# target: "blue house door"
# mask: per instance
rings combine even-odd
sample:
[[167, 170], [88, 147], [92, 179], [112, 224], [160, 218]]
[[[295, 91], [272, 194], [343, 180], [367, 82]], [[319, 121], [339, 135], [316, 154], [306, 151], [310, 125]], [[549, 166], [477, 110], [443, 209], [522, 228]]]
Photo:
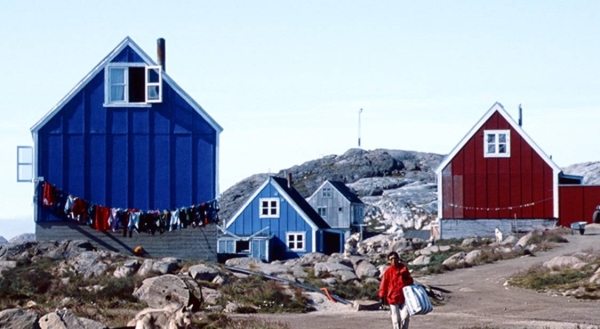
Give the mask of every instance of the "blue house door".
[[253, 239], [252, 242], [252, 247], [251, 249], [252, 257], [263, 260], [264, 261], [269, 262], [268, 244], [268, 240], [266, 239]]

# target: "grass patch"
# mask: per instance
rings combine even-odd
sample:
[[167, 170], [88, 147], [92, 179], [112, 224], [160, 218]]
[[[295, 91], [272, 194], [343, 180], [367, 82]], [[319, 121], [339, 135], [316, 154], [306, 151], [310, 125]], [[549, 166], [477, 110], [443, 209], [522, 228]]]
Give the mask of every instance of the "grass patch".
[[560, 271], [552, 271], [540, 265], [537, 265], [523, 272], [518, 273], [515, 277], [511, 278], [510, 283], [512, 285], [524, 288], [536, 290], [549, 289], [573, 289], [579, 287], [583, 281], [588, 279], [593, 274], [591, 267], [587, 266], [585, 268], [577, 270], [571, 269], [567, 269]]
[[234, 280], [221, 288], [222, 297], [220, 303], [224, 305], [229, 301], [239, 304], [241, 308], [240, 311], [247, 313], [253, 311], [263, 313], [297, 312], [306, 312], [309, 310], [306, 297], [302, 294], [302, 290], [294, 286], [286, 287], [281, 283], [273, 280], [264, 280], [261, 276], [251, 275], [244, 278]]

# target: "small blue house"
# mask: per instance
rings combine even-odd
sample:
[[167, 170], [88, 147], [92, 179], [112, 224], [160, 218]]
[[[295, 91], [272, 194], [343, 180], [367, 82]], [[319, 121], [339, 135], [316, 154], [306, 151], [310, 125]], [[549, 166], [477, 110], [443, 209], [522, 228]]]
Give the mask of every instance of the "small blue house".
[[218, 253], [230, 256], [248, 256], [267, 261], [296, 258], [308, 253], [317, 252], [328, 254], [341, 251], [343, 246], [343, 232], [331, 228], [293, 187], [291, 181], [291, 175], [287, 179], [270, 176], [267, 179], [221, 229], [221, 234], [218, 239]]
[[[87, 238], [111, 249], [127, 250], [139, 243], [154, 256], [189, 254], [195, 250], [187, 245], [198, 245], [198, 241], [208, 241], [216, 247], [216, 228], [210, 232], [200, 230], [169, 234], [171, 240], [143, 234], [134, 234], [127, 238], [110, 230], [98, 234], [80, 223], [70, 222], [62, 213], [63, 204], [58, 201], [50, 208], [42, 203], [43, 186], [83, 200], [89, 205], [100, 205], [105, 208], [134, 209], [145, 211], [175, 211], [179, 209], [213, 201], [219, 196], [218, 175], [219, 135], [223, 129], [209, 114], [165, 72], [165, 39], [158, 39], [157, 46], [158, 63], [151, 58], [130, 38], [126, 37], [44, 116], [31, 128], [34, 146], [33, 181], [37, 183], [34, 213], [37, 239]], [[216, 249], [202, 257], [193, 257], [216, 259]]]

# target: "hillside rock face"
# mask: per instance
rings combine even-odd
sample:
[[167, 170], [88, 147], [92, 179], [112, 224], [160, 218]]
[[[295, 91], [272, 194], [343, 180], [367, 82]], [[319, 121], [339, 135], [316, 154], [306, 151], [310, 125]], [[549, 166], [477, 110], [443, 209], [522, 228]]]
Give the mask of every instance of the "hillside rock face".
[[[437, 185], [434, 171], [443, 159], [444, 155], [412, 151], [382, 149], [366, 150], [353, 148], [341, 155], [330, 155], [282, 170], [274, 176], [286, 178], [288, 173], [292, 175], [294, 188], [306, 199], [326, 180], [335, 180], [344, 182], [366, 205], [365, 212], [365, 222], [370, 225], [369, 229], [376, 232], [394, 232], [404, 228], [421, 229], [437, 216]], [[222, 193], [220, 217], [222, 221], [227, 222], [266, 179], [269, 174], [261, 173], [248, 177]], [[564, 167], [564, 173], [583, 176], [585, 184], [600, 184], [600, 162], [588, 162]]]
[[[284, 177], [291, 173], [294, 187], [306, 199], [326, 180], [334, 180], [344, 182], [367, 206], [365, 210], [367, 223], [371, 222], [376, 230], [407, 228], [411, 227], [420, 228], [437, 214], [437, 188], [434, 170], [443, 159], [443, 155], [410, 151], [379, 149], [368, 151], [360, 149], [351, 149], [341, 155], [330, 155], [282, 170], [275, 176]], [[243, 180], [224, 192], [222, 196], [220, 216], [222, 221], [227, 222], [266, 179], [269, 174], [257, 174]]]
[[563, 168], [564, 174], [571, 174], [576, 175], [583, 176], [583, 184], [590, 185], [600, 185], [600, 162], [583, 162], [585, 163], [574, 164], [567, 167]]

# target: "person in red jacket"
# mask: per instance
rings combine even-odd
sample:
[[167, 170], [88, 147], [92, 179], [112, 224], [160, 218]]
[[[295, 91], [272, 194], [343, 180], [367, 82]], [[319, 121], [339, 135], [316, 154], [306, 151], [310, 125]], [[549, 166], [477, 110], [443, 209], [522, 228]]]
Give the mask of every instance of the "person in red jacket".
[[388, 259], [390, 266], [384, 273], [380, 285], [379, 293], [378, 295], [382, 304], [388, 304], [390, 308], [391, 317], [393, 329], [408, 329], [409, 321], [409, 314], [405, 299], [403, 292], [403, 287], [413, 284], [413, 279], [408, 269], [401, 261], [397, 252], [393, 251], [388, 254]]

